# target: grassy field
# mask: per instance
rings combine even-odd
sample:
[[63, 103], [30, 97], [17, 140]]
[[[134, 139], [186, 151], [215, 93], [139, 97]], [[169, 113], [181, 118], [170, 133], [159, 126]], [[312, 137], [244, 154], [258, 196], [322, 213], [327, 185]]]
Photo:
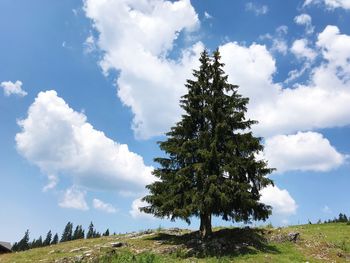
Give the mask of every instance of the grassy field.
[[[328, 224], [320, 224], [293, 226], [284, 228], [219, 228], [215, 229], [213, 240], [202, 242], [198, 237], [198, 233], [187, 230], [171, 229], [149, 231], [84, 240], [78, 240], [41, 248], [33, 249], [23, 252], [0, 255], [0, 262], [98, 262], [137, 262], [141, 263], [162, 262], [294, 262], [350, 262], [350, 226], [342, 223], [332, 223]], [[300, 233], [296, 242], [289, 240], [296, 233]]]

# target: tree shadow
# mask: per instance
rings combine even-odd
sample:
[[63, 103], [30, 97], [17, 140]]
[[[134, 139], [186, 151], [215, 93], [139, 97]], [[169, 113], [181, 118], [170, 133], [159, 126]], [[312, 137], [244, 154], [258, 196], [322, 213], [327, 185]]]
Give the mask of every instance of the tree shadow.
[[210, 239], [206, 240], [201, 239], [198, 231], [180, 235], [171, 233], [160, 233], [154, 237], [149, 237], [150, 240], [158, 241], [160, 243], [164, 245], [172, 245], [176, 248], [166, 251], [172, 253], [178, 253], [179, 250], [183, 249], [179, 256], [186, 257], [194, 256], [199, 258], [208, 256], [219, 257], [228, 256], [233, 257], [241, 255], [262, 253], [260, 252], [276, 254], [282, 253], [274, 246], [268, 243], [268, 241], [264, 236], [264, 232], [267, 230], [252, 228], [228, 228], [215, 231]]

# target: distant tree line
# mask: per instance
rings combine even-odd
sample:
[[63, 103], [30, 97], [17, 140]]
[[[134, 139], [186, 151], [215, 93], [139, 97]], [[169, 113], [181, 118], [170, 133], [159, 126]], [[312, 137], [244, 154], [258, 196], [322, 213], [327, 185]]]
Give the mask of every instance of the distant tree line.
[[331, 219], [325, 220], [324, 223], [350, 223], [350, 217], [349, 217], [344, 213], [340, 213], [337, 219], [335, 216], [333, 219]]
[[[320, 218], [317, 222], [317, 224], [320, 224], [325, 223], [323, 224], [332, 223], [348, 223], [346, 224], [350, 225], [350, 217], [348, 217], [345, 213], [341, 213], [337, 216], [339, 217], [335, 217], [332, 219], [324, 220], [323, 223], [321, 219]], [[312, 224], [313, 223], [309, 220], [308, 219], [308, 224]]]
[[109, 228], [102, 234], [95, 230], [92, 221], [89, 226], [87, 234], [85, 236], [85, 231], [82, 227], [82, 225], [77, 225], [73, 232], [73, 223], [68, 222], [63, 230], [62, 235], [60, 239], [57, 233], [53, 235], [51, 230], [49, 230], [44, 240], [41, 236], [37, 239], [30, 240], [29, 234], [29, 230], [26, 231], [23, 237], [20, 241], [14, 243], [12, 247], [12, 251], [22, 251], [34, 248], [42, 247], [56, 244], [60, 242], [65, 242], [74, 240], [83, 239], [97, 238], [103, 236], [110, 236]]

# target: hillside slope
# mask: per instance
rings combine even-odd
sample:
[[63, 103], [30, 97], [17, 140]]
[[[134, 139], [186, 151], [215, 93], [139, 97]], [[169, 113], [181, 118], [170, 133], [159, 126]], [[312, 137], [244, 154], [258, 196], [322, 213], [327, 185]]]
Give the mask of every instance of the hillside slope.
[[247, 262], [350, 262], [350, 225], [341, 223], [302, 225], [283, 228], [245, 228], [215, 229], [214, 238], [207, 242], [202, 242], [198, 237], [198, 233], [187, 230], [173, 229], [148, 231], [84, 240], [78, 240], [41, 248], [33, 249], [23, 252], [0, 255], [0, 262], [114, 262]]

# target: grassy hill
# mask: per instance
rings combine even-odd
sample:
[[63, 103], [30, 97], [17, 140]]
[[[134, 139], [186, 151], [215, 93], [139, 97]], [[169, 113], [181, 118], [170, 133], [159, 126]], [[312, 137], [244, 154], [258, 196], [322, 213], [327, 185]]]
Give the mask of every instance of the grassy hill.
[[16, 253], [0, 255], [0, 262], [98, 262], [138, 262], [142, 263], [161, 262], [350, 262], [350, 226], [343, 223], [332, 223], [328, 224], [320, 224], [293, 226], [284, 228], [216, 228], [212, 240], [203, 243], [198, 237], [198, 233], [179, 229], [164, 229], [104, 237], [93, 239], [78, 240]]

